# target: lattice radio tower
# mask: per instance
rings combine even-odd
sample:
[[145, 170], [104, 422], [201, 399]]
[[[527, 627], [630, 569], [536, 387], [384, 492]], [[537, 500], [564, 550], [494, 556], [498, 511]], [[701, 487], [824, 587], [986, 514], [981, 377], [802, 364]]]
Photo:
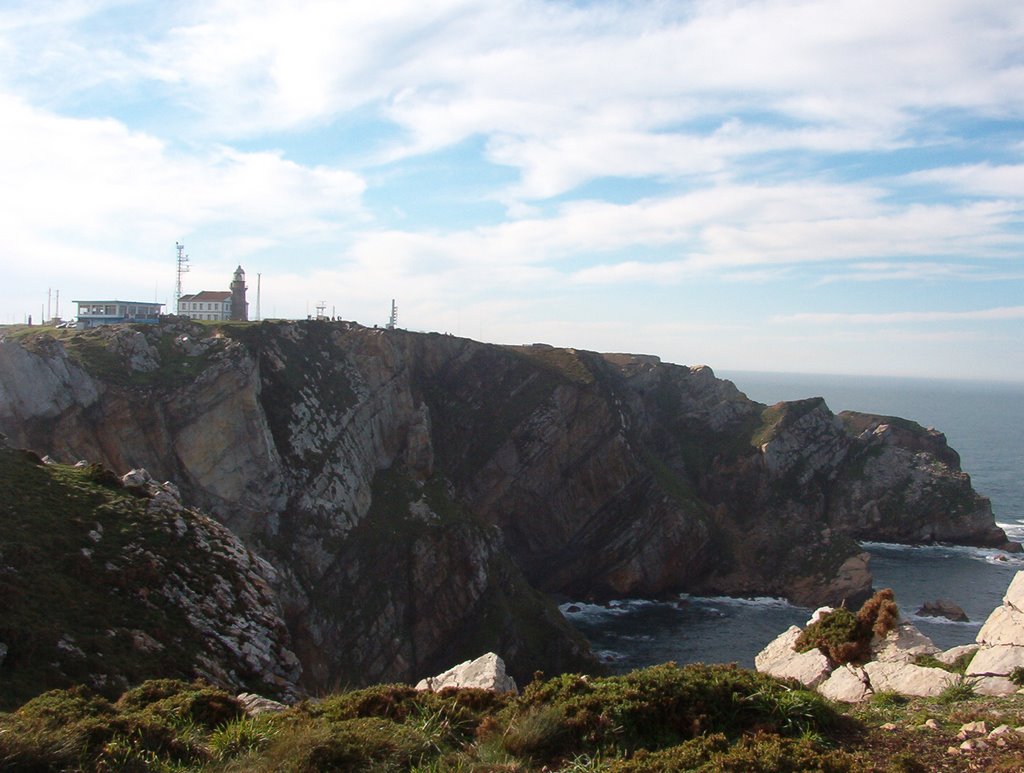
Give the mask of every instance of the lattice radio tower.
[[397, 327], [398, 313], [398, 309], [394, 299], [392, 299], [391, 310], [391, 314], [388, 322], [386, 326], [388, 329], [393, 330]]
[[182, 275], [189, 272], [189, 256], [184, 253], [184, 245], [176, 241], [177, 257], [177, 272], [174, 301], [173, 314], [179, 313], [179, 301], [182, 294]]

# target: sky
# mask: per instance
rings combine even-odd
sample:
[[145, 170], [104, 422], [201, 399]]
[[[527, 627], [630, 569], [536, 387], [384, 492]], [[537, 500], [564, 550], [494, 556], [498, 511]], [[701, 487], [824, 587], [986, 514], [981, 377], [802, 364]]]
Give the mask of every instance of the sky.
[[245, 268], [253, 318], [259, 274], [260, 317], [304, 318], [322, 304], [327, 314], [369, 325], [386, 323], [394, 298], [400, 327], [510, 344], [541, 342], [584, 349], [655, 354], [670, 362], [723, 369], [1024, 381], [1024, 3], [1001, 0], [703, 0], [688, 1], [321, 0], [0, 0], [0, 324], [38, 320], [46, 310], [73, 318], [75, 299], [153, 300], [174, 304], [178, 241], [190, 258], [182, 292], [226, 289], [236, 265]]

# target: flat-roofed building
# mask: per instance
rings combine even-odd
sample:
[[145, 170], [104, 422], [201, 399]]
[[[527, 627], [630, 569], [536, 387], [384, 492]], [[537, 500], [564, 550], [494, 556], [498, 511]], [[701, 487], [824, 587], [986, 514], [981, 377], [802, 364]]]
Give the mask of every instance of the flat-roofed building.
[[95, 327], [101, 325], [127, 322], [156, 323], [161, 314], [162, 303], [118, 300], [74, 300], [78, 307], [77, 316], [77, 328], [82, 329]]

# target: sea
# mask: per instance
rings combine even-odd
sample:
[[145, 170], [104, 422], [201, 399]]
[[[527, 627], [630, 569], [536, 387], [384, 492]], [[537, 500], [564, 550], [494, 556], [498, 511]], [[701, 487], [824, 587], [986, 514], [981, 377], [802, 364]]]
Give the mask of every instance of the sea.
[[[970, 474], [976, 492], [990, 498], [996, 521], [1013, 541], [1024, 541], [1024, 383], [722, 371], [715, 374], [730, 380], [751, 399], [768, 404], [820, 395], [834, 412], [853, 410], [907, 418], [945, 433], [949, 445], [960, 453], [962, 470]], [[559, 606], [566, 618], [589, 639], [594, 653], [615, 673], [660, 663], [732, 663], [753, 668], [754, 657], [765, 645], [792, 624], [804, 626], [813, 611], [777, 598], [698, 597], [684, 594], [671, 600], [621, 599], [600, 605], [571, 600]], [[1024, 554], [1014, 555], [997, 550], [941, 545], [915, 547], [867, 541], [875, 589], [892, 588], [902, 615], [944, 649], [972, 642], [990, 612], [999, 604], [1016, 571], [1024, 570]], [[956, 622], [914, 614], [926, 600], [949, 599], [963, 608], [970, 622]]]

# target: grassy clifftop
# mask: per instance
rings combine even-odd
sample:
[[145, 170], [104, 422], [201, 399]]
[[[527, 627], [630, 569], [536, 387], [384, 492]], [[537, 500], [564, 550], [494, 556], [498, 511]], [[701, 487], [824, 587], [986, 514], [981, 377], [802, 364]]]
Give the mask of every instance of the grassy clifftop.
[[[731, 666], [665, 664], [616, 677], [592, 678], [568, 674], [549, 680], [535, 679], [519, 697], [471, 689], [419, 692], [406, 685], [390, 684], [335, 694], [250, 718], [232, 695], [205, 685], [171, 680], [150, 681], [125, 692], [114, 703], [83, 688], [50, 691], [9, 713], [0, 713], [0, 770], [213, 772], [426, 771], [554, 771], [623, 773], [685, 771], [752, 773], [811, 771], [830, 773], [915, 773], [923, 771], [1020, 770], [1024, 760], [1024, 736], [1008, 728], [1024, 723], [1024, 704], [1019, 697], [981, 700], [960, 689], [956, 695], [910, 700], [884, 693], [853, 709], [838, 706], [797, 685]], [[977, 721], [975, 735], [1003, 726], [983, 742], [961, 749], [962, 724]]]

